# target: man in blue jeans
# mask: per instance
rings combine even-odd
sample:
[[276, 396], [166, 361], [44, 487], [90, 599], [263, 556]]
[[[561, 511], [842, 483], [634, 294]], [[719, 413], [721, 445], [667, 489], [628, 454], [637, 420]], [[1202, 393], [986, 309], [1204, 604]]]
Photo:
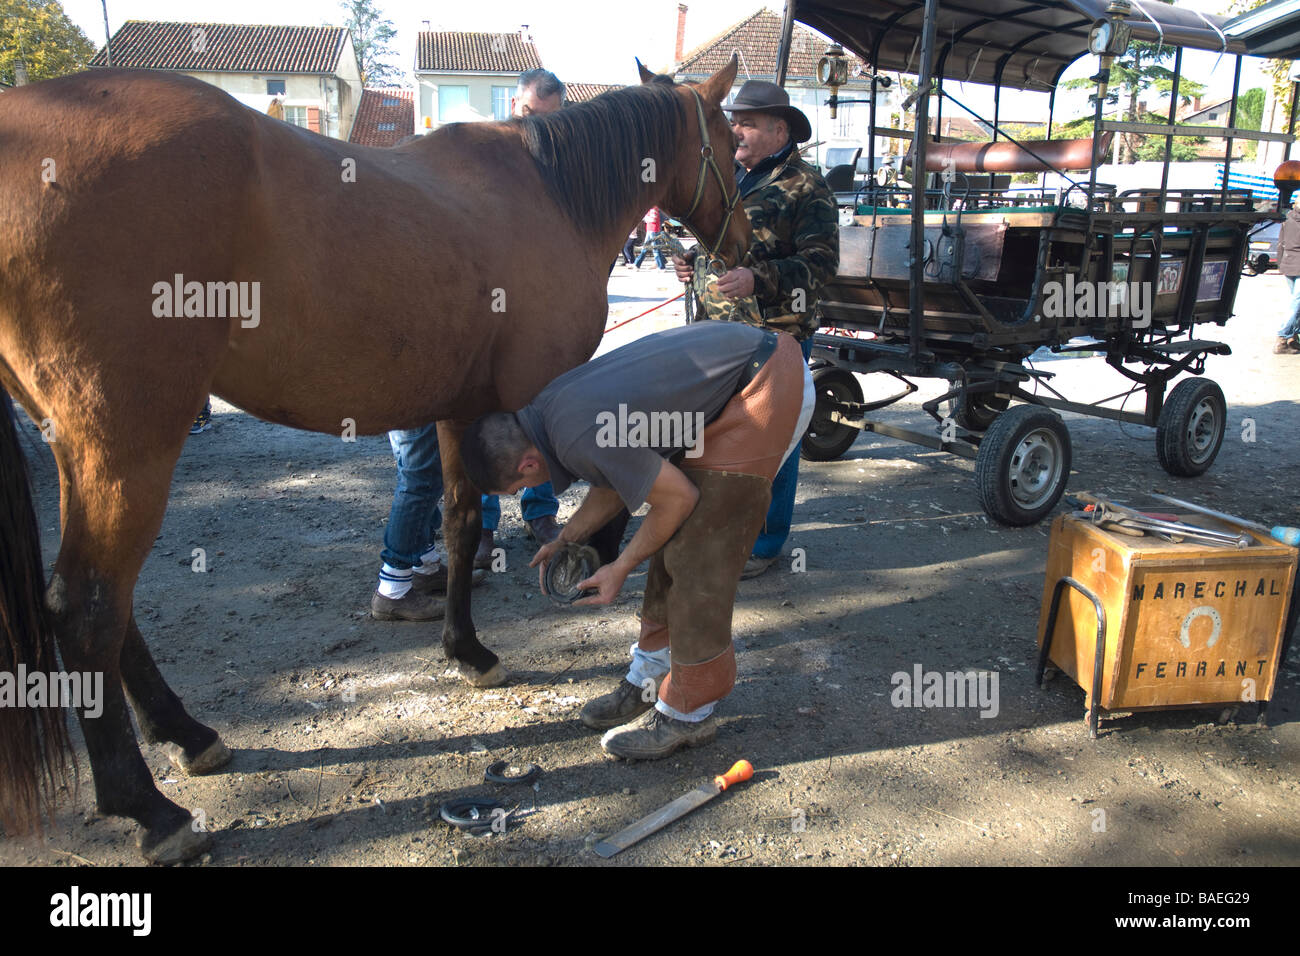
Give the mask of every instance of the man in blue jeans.
[[[444, 491], [436, 423], [421, 428], [388, 433], [398, 470], [398, 481], [385, 535], [379, 584], [370, 604], [372, 616], [380, 620], [430, 621], [442, 618], [445, 610], [435, 593], [445, 593], [447, 578], [446, 564], [433, 545], [441, 520], [439, 501]], [[565, 87], [551, 72], [536, 68], [520, 75], [511, 105], [512, 116], [520, 117], [557, 111], [563, 106]], [[558, 504], [549, 483], [524, 493], [520, 506], [529, 535], [544, 546], [559, 535]], [[492, 560], [495, 533], [501, 513], [497, 496], [482, 497], [482, 537], [474, 560], [473, 585], [481, 583]]]
[[[679, 280], [693, 282], [700, 318], [742, 320], [794, 336], [807, 361], [818, 320], [814, 307], [824, 285], [837, 273], [839, 254], [838, 216], [834, 195], [818, 172], [802, 160], [797, 145], [811, 138], [811, 126], [802, 111], [790, 105], [787, 92], [770, 82], [750, 79], [723, 110], [731, 113], [736, 144], [735, 173], [742, 203], [752, 227], [753, 241], [741, 265], [712, 280], [702, 257], [673, 258]], [[796, 445], [773, 480], [769, 513], [740, 577], [749, 579], [767, 571], [780, 555], [790, 532], [797, 481], [799, 453]], [[752, 308], [734, 309], [730, 304], [739, 300], [752, 301]]]

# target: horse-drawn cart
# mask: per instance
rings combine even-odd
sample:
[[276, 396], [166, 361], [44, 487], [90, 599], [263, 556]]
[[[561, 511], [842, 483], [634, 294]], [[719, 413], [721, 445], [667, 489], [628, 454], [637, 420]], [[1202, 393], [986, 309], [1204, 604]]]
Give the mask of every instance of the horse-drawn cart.
[[[819, 404], [802, 448], [805, 459], [834, 460], [864, 429], [974, 459], [980, 504], [1002, 524], [1029, 525], [1051, 512], [1065, 489], [1071, 458], [1069, 433], [1055, 409], [1155, 427], [1160, 464], [1173, 475], [1198, 476], [1211, 466], [1223, 441], [1227, 408], [1220, 387], [1203, 375], [1208, 355], [1229, 355], [1229, 346], [1198, 336], [1200, 323], [1224, 324], [1231, 315], [1252, 229], [1279, 216], [1277, 207], [1259, 211], [1248, 189], [1231, 189], [1170, 189], [1169, 168], [1175, 135], [1226, 139], [1228, 166], [1234, 139], [1285, 141], [1288, 158], [1292, 136], [1236, 128], [1236, 101], [1243, 59], [1259, 29], [1161, 4], [1076, 0], [947, 2], [908, 0], [877, 7], [856, 0], [789, 1], [785, 47], [794, 17], [835, 40], [820, 66], [834, 108], [848, 68], [840, 43], [863, 59], [870, 78], [887, 70], [916, 75], [914, 130], [930, 130], [931, 100], [965, 111], [992, 130], [992, 143], [953, 143], [877, 126], [877, 100], [871, 96], [866, 169], [877, 170], [876, 136], [910, 138], [911, 187], [901, 188], [882, 174], [842, 197], [840, 271], [823, 293], [813, 364]], [[1133, 39], [1175, 49], [1167, 123], [1136, 123], [1102, 118], [1111, 68]], [[1174, 127], [1184, 49], [1213, 51], [1237, 59], [1227, 127]], [[1043, 346], [1057, 353], [1097, 352], [1130, 384], [1115, 396], [1092, 403], [1073, 402], [1050, 385], [1051, 373], [1031, 367], [1025, 360]], [[1052, 139], [1050, 114], [1064, 70], [1088, 52], [1099, 56], [1091, 139]], [[1154, 134], [1165, 141], [1160, 183], [1123, 191], [1097, 180], [1097, 170], [1115, 134]], [[1041, 90], [1051, 96], [1046, 140], [1014, 140], [998, 122], [1002, 89]], [[912, 378], [945, 379], [949, 389], [921, 406], [936, 423], [931, 432], [900, 428], [867, 417], [917, 390]], [[969, 110], [944, 88], [944, 81], [987, 83], [994, 87], [991, 121]], [[884, 373], [900, 380], [900, 389], [868, 403], [854, 373]], [[1006, 173], [1054, 173], [1064, 184], [1011, 193]], [[1146, 398], [1141, 412], [1114, 406], [1136, 393]]]

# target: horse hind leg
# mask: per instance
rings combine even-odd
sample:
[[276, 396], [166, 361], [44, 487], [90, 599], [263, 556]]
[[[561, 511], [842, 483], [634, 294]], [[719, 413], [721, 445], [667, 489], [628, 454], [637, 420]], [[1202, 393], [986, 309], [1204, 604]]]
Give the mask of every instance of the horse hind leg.
[[213, 772], [229, 762], [232, 754], [215, 730], [199, 722], [189, 715], [180, 699], [167, 684], [149, 652], [132, 614], [127, 622], [120, 662], [127, 697], [135, 712], [138, 725], [146, 742], [163, 744], [163, 750], [175, 768], [191, 775], [201, 775]]
[[[71, 421], [54, 446], [61, 471], [63, 538], [47, 597], [65, 667], [96, 679], [99, 699], [94, 708], [82, 707], [79, 716], [93, 773], [97, 807], [103, 814], [129, 817], [140, 823], [139, 847], [148, 862], [176, 863], [205, 851], [211, 844], [211, 836], [193, 823], [191, 813], [161, 795], [141, 754], [132, 728], [124, 678], [138, 696], [149, 732], [166, 735], [185, 726], [165, 714], [167, 699], [154, 697], [162, 680], [150, 678], [137, 631], [129, 640], [133, 586], [164, 513], [172, 469], [185, 435], [178, 415], [176, 441], [159, 439], [151, 453], [141, 453], [140, 443], [86, 442]], [[100, 425], [121, 428], [123, 421], [100, 415]], [[135, 446], [129, 459], [121, 449], [124, 444]]]

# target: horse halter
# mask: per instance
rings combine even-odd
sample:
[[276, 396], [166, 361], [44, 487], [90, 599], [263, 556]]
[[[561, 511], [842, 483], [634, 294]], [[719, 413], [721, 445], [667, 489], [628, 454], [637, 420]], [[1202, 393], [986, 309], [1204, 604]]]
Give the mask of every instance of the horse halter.
[[[728, 195], [725, 177], [716, 160], [709, 138], [702, 97], [692, 86], [689, 91], [694, 95], [701, 138], [701, 161], [693, 200], [687, 213], [677, 218], [707, 251], [710, 266], [717, 262], [722, 265], [718, 252], [725, 238], [740, 197], [740, 191], [738, 185], [732, 194]], [[689, 220], [698, 208], [703, 196], [707, 173], [711, 170], [717, 180], [722, 195], [727, 201], [726, 211], [715, 243], [708, 244]]]

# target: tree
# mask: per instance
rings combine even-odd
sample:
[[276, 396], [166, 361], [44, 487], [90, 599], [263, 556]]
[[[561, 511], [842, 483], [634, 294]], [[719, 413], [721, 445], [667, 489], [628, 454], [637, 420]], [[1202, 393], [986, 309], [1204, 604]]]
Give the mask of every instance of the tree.
[[392, 64], [383, 62], [385, 58], [392, 56], [394, 51], [388, 45], [397, 33], [391, 21], [382, 19], [374, 0], [345, 0], [339, 5], [346, 15], [345, 24], [350, 31], [359, 63], [363, 87], [402, 76], [402, 71]]
[[95, 46], [77, 26], [68, 19], [60, 3], [55, 0], [0, 0], [0, 81], [12, 85], [16, 83], [16, 67], [20, 63], [24, 64], [29, 81], [37, 81], [84, 70], [97, 51]]

